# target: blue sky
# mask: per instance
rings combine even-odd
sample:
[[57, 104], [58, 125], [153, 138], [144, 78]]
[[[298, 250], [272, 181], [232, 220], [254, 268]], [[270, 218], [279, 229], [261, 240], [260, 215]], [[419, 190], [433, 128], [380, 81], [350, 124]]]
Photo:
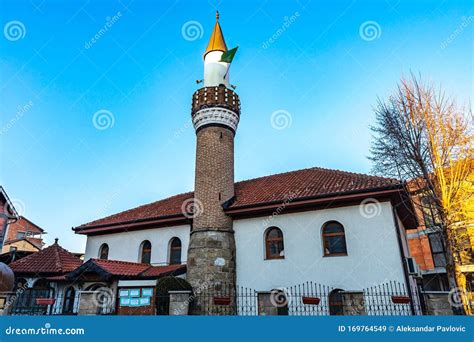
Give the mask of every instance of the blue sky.
[[[236, 137], [235, 154], [236, 180], [240, 180], [313, 166], [368, 173], [372, 167], [367, 159], [371, 139], [369, 128], [374, 119], [373, 108], [378, 97], [385, 98], [393, 91], [399, 78], [413, 71], [443, 87], [460, 102], [468, 105], [473, 93], [473, 48], [474, 4], [470, 1], [191, 1], [116, 1], [0, 0], [0, 16], [3, 34], [0, 38], [0, 133], [1, 149], [0, 182], [23, 213], [49, 232], [45, 239], [49, 244], [58, 236], [62, 245], [73, 251], [83, 251], [86, 238], [72, 234], [71, 227], [117, 212], [193, 189], [195, 136], [190, 120], [191, 95], [198, 87], [195, 82], [203, 73], [202, 55], [213, 27], [216, 7], [220, 10], [222, 27], [228, 47], [240, 46], [231, 69], [231, 80], [242, 100], [242, 116]], [[102, 110], [114, 121], [103, 127], [94, 119], [94, 114]], [[274, 111], [289, 121], [282, 127], [270, 120]], [[99, 34], [108, 21], [107, 31]], [[99, 38], [90, 43], [97, 33]]]

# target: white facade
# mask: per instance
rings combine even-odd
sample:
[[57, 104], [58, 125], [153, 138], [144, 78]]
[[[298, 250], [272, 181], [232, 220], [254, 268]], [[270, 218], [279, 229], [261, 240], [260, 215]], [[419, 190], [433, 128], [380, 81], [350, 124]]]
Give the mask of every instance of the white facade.
[[178, 237], [181, 241], [182, 245], [181, 262], [186, 264], [190, 232], [190, 225], [182, 225], [170, 227], [149, 229], [136, 231], [93, 236], [88, 236], [86, 245], [85, 258], [86, 261], [92, 258], [99, 258], [99, 249], [103, 243], [107, 243], [109, 249], [108, 260], [117, 260], [133, 262], [140, 262], [140, 248], [143, 241], [149, 240], [152, 246], [151, 255], [151, 263], [155, 265], [165, 265], [169, 263], [169, 243], [173, 237]]
[[[256, 218], [234, 221], [235, 236], [237, 248], [237, 284], [261, 291], [288, 287], [310, 281], [345, 290], [359, 290], [391, 281], [405, 282], [402, 259], [397, 237], [397, 232], [390, 203], [385, 201], [378, 206], [377, 215], [369, 218], [362, 216], [359, 205], [273, 216], [269, 221], [261, 218]], [[347, 256], [323, 256], [322, 227], [327, 221], [337, 221], [344, 226], [347, 249]], [[269, 225], [282, 229], [284, 241], [284, 259], [275, 259], [265, 260], [264, 234]]]
[[[271, 217], [263, 217], [234, 220], [234, 225], [236, 244], [237, 284], [252, 288], [258, 291], [268, 291], [276, 288], [287, 287], [310, 281], [345, 290], [359, 290], [391, 281], [395, 281], [405, 284], [403, 265], [392, 208], [390, 202], [381, 202], [378, 207], [376, 215], [372, 217], [364, 217], [358, 205], [278, 215]], [[186, 263], [190, 226], [183, 225], [173, 227], [158, 228], [88, 237], [86, 249], [85, 260], [98, 257], [99, 249], [104, 242], [109, 245], [109, 259], [135, 262], [139, 262], [140, 244], [145, 240], [149, 240], [152, 245], [151, 264], [168, 264], [168, 245], [171, 238], [180, 237], [182, 244], [182, 262]], [[348, 256], [323, 256], [321, 228], [327, 221], [337, 221], [344, 226]], [[285, 259], [265, 259], [265, 230], [273, 225], [283, 230]]]

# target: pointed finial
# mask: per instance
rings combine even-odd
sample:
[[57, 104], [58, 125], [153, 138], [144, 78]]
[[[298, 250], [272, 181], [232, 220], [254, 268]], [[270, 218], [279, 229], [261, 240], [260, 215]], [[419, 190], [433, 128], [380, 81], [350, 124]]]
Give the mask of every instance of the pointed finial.
[[55, 238], [55, 244], [58, 244], [58, 238]]
[[222, 32], [219, 22], [219, 13], [220, 12], [216, 11], [216, 22], [213, 30], [206, 50], [204, 54], [205, 58], [206, 54], [212, 51], [220, 51], [224, 52], [227, 51], [227, 48]]

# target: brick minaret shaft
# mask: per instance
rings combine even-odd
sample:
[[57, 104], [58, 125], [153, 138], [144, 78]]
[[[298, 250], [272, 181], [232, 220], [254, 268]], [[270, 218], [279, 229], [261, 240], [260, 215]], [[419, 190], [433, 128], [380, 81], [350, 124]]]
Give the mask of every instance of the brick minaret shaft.
[[232, 219], [224, 213], [223, 205], [234, 197], [234, 138], [240, 115], [240, 103], [238, 95], [229, 88], [228, 64], [220, 61], [223, 52], [227, 50], [220, 26], [217, 20], [204, 59], [204, 87], [194, 92], [192, 104], [192, 118], [197, 137], [196, 150], [195, 191], [194, 195], [197, 211], [194, 215], [188, 252], [187, 279], [195, 288], [204, 287], [218, 288], [223, 285], [235, 288], [236, 280], [236, 251]]
[[187, 278], [192, 285], [205, 282], [209, 287], [220, 283], [235, 284], [235, 244], [232, 219], [224, 213], [222, 205], [227, 200], [231, 199], [234, 195], [234, 174], [233, 170], [234, 162], [234, 133], [227, 128], [215, 126], [209, 126], [201, 129], [197, 132], [195, 190], [195, 199], [197, 208], [202, 203], [202, 212], [198, 212], [194, 218], [188, 254], [188, 265]]

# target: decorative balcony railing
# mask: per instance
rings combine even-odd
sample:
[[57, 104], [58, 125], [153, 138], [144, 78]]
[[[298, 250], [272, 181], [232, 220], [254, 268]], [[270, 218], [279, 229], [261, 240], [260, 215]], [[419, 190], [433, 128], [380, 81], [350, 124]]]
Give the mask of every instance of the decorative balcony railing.
[[239, 97], [233, 90], [229, 89], [223, 85], [215, 87], [205, 87], [198, 90], [193, 94], [192, 107], [192, 116], [198, 111], [205, 108], [214, 107], [220, 107], [228, 109], [234, 112], [238, 115], [240, 115], [240, 101]]

